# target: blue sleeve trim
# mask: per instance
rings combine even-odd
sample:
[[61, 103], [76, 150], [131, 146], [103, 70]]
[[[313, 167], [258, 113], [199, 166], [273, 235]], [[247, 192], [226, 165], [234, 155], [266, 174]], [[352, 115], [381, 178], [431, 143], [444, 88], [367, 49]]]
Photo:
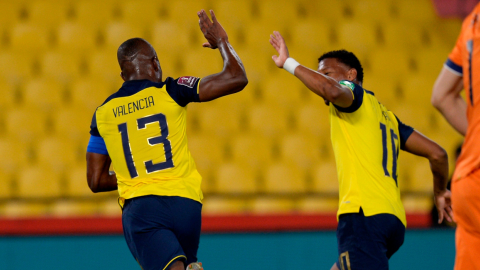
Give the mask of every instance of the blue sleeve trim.
[[354, 97], [353, 103], [348, 107], [346, 108], [341, 107], [334, 104], [333, 104], [338, 111], [348, 113], [352, 113], [359, 109], [363, 102], [364, 90], [362, 87], [352, 82], [352, 83], [355, 86], [353, 90], [352, 90]]
[[407, 125], [400, 121], [398, 117], [395, 114], [396, 119], [397, 119], [400, 136], [400, 147], [403, 151], [405, 148], [405, 144], [408, 139], [413, 132], [414, 130], [412, 127]]
[[108, 153], [104, 139], [101, 137], [93, 136], [93, 134], [90, 138], [87, 148], [87, 152], [95, 153], [104, 155], [108, 155]]
[[181, 77], [177, 79], [170, 78], [170, 77], [166, 79], [166, 88], [168, 93], [173, 100], [180, 106], [185, 107], [188, 103], [193, 102], [200, 102], [198, 90], [200, 79], [196, 77], [186, 76], [185, 77]]
[[463, 76], [463, 70], [462, 66], [460, 66], [456, 64], [452, 61], [449, 59], [447, 59], [446, 63], [445, 61], [445, 66], [451, 70], [451, 71], [460, 76]]
[[94, 136], [98, 137], [102, 136], [99, 133], [97, 126], [96, 117], [96, 112], [95, 112], [92, 118], [91, 124], [90, 127], [90, 134]]

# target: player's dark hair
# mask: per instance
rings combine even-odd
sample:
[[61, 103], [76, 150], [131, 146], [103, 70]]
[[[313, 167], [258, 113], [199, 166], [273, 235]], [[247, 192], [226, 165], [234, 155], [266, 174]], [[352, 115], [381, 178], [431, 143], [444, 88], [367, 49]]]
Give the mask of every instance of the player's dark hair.
[[360, 62], [356, 56], [351, 52], [341, 49], [343, 50], [336, 50], [325, 53], [318, 59], [319, 64], [322, 60], [329, 58], [335, 58], [342, 63], [350, 67], [351, 68], [355, 68], [357, 72], [357, 80], [361, 82], [363, 82], [363, 78], [364, 74], [363, 72], [363, 68]]

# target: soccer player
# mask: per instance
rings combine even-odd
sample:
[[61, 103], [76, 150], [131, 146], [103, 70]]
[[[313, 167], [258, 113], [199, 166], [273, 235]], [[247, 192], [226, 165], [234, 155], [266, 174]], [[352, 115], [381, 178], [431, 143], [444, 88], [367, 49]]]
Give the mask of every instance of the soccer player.
[[373, 93], [362, 88], [363, 76], [362, 66], [353, 53], [344, 50], [328, 52], [320, 57], [318, 71], [312, 70], [301, 65], [289, 56], [288, 48], [281, 34], [275, 31], [269, 41], [279, 54], [272, 57], [277, 66], [290, 72], [303, 82], [309, 89], [324, 99], [330, 108], [329, 114], [331, 129], [331, 138], [338, 172], [339, 190], [339, 202], [337, 236], [339, 258], [331, 269], [388, 269], [388, 259], [403, 245], [406, 223], [405, 211], [401, 202], [397, 179], [397, 164], [399, 149], [427, 158], [430, 162], [434, 180], [435, 203], [439, 211], [439, 220], [451, 220], [450, 192], [446, 188], [448, 177], [448, 159], [445, 150], [435, 143], [403, 123], [377, 100]]
[[[208, 42], [203, 44], [204, 47], [218, 49], [225, 63], [221, 72], [202, 78], [188, 76], [175, 79], [169, 77], [162, 81], [162, 70], [154, 48], [145, 40], [138, 38], [127, 39], [118, 49], [117, 56], [124, 82], [121, 88], [96, 109], [91, 125], [91, 136], [87, 151], [87, 182], [93, 192], [109, 191], [119, 189], [119, 203], [123, 209], [122, 220], [125, 239], [132, 254], [143, 270], [160, 269], [183, 270], [187, 264], [189, 269], [201, 269], [200, 265], [196, 264], [201, 226], [201, 203], [203, 196], [201, 190], [201, 177], [187, 146], [186, 127], [186, 107], [189, 102], [205, 102], [240, 91], [246, 86], [248, 82], [242, 62], [229, 42], [227, 34], [211, 10], [212, 22], [208, 17], [204, 10], [198, 12], [200, 28]], [[114, 166], [115, 174], [109, 174], [110, 163]], [[165, 42], [175, 42], [170, 39], [165, 35]]]
[[[456, 250], [455, 269], [480, 269], [480, 152], [479, 138], [480, 134], [480, 76], [480, 53], [478, 45], [479, 29], [480, 4], [478, 3], [470, 15], [465, 18], [456, 44], [449, 56], [434, 85], [432, 96], [432, 103], [443, 115], [448, 122], [461, 134], [465, 136], [460, 156], [457, 161], [455, 170], [452, 179], [452, 197], [454, 213], [457, 224], [456, 233]], [[466, 102], [460, 94], [463, 88], [465, 89]]]

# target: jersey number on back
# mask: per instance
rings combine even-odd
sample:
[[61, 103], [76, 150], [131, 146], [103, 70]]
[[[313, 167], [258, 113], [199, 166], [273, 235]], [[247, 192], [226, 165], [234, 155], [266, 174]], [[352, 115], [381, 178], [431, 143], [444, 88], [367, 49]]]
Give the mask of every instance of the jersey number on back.
[[[169, 133], [166, 119], [165, 115], [160, 113], [160, 114], [153, 115], [137, 119], [137, 123], [138, 129], [144, 129], [147, 124], [158, 122], [160, 126], [161, 136], [149, 138], [148, 141], [150, 145], [154, 145], [163, 143], [166, 161], [160, 163], [154, 164], [152, 160], [146, 161], [144, 162], [147, 172], [150, 173], [174, 167], [172, 158], [171, 143], [167, 138]], [[127, 123], [123, 123], [118, 125], [118, 129], [121, 135], [124, 154], [127, 165], [131, 178], [134, 178], [138, 176], [138, 173], [134, 163], [127, 130]]]
[[[380, 127], [382, 134], [383, 155], [382, 162], [383, 167], [385, 175], [386, 176], [390, 177], [390, 174], [387, 168], [388, 158], [387, 132], [387, 128], [385, 124], [381, 123], [380, 122]], [[393, 129], [390, 129], [391, 137], [392, 159], [392, 171], [391, 176], [394, 180], [398, 188], [397, 177], [397, 150], [395, 142], [395, 140], [398, 140], [398, 136], [395, 133]]]

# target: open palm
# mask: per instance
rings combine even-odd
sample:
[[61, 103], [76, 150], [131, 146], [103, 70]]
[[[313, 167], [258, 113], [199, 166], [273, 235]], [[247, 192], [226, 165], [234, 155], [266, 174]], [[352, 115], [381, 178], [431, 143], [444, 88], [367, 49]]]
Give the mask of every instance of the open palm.
[[288, 49], [284, 40], [284, 39], [278, 31], [274, 31], [272, 36], [271, 34], [270, 37], [270, 44], [275, 48], [279, 55], [273, 55], [272, 58], [275, 63], [279, 68], [283, 68], [285, 61], [289, 58], [289, 54]]

